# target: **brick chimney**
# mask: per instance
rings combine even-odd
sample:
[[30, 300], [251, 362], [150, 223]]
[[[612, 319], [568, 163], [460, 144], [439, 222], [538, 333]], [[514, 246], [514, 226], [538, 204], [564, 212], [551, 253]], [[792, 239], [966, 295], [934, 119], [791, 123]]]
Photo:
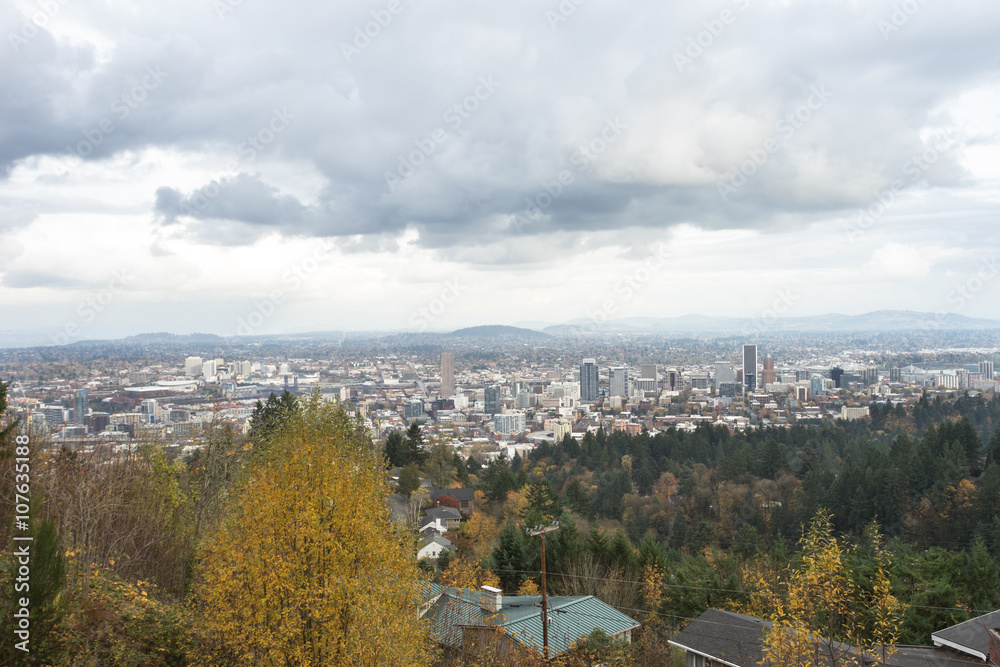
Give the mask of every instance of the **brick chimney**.
[[989, 657], [991, 664], [1000, 667], [1000, 629], [994, 628], [988, 630], [989, 652]]
[[502, 590], [489, 586], [482, 586], [481, 593], [481, 609], [486, 612], [496, 613], [502, 610]]

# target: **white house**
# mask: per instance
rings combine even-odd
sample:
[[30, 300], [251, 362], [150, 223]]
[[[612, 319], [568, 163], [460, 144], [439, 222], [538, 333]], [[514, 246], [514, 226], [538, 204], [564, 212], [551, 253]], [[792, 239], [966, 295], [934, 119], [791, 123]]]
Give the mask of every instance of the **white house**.
[[427, 558], [437, 560], [443, 551], [454, 549], [453, 544], [442, 536], [436, 535], [423, 541], [417, 552], [418, 561]]

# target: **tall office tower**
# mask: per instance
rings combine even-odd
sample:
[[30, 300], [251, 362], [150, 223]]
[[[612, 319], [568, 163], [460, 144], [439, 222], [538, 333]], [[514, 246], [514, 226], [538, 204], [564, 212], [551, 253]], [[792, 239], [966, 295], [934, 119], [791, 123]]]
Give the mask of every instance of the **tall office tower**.
[[454, 395], [455, 391], [454, 368], [454, 357], [453, 353], [443, 352], [440, 357], [441, 373], [441, 398], [449, 398]]
[[596, 401], [599, 396], [598, 388], [599, 376], [599, 370], [595, 359], [589, 358], [583, 359], [580, 369], [580, 395], [581, 401], [587, 403]]
[[671, 391], [678, 391], [680, 382], [680, 375], [676, 369], [670, 369], [666, 372], [665, 379], [666, 390]]
[[717, 390], [722, 383], [732, 383], [736, 382], [736, 376], [731, 364], [731, 363], [723, 361], [717, 361], [715, 364], [715, 381]]
[[777, 377], [775, 370], [773, 355], [767, 354], [763, 361], [762, 382], [762, 386], [766, 387], [769, 384], [775, 384]]
[[195, 377], [202, 373], [203, 361], [201, 357], [187, 357], [185, 361], [185, 375], [189, 377]]
[[810, 380], [810, 389], [813, 397], [825, 394], [825, 380], [820, 374], [813, 374]]
[[657, 364], [642, 364], [641, 367], [640, 379], [651, 379], [656, 380], [658, 376]]
[[890, 368], [890, 382], [897, 383], [901, 382], [901, 369], [897, 367], [898, 368]]
[[485, 406], [484, 411], [489, 414], [496, 414], [501, 412], [501, 387], [498, 385], [494, 385], [486, 388], [484, 394], [484, 400]]
[[209, 360], [204, 362], [202, 368], [204, 377], [209, 378], [215, 377], [217, 373], [217, 366], [215, 360]]
[[757, 387], [758, 370], [757, 361], [757, 346], [753, 344], [748, 344], [743, 346], [743, 382], [746, 392], [756, 391]]
[[866, 385], [878, 384], [880, 377], [880, 373], [878, 367], [869, 367], [862, 371], [862, 382]]
[[141, 402], [140, 409], [140, 414], [143, 415], [143, 422], [150, 424], [155, 424], [157, 421], [157, 403], [156, 399], [146, 399]]
[[87, 389], [80, 389], [75, 392], [74, 399], [74, 423], [78, 425], [83, 425], [85, 416], [87, 415], [89, 394]]
[[983, 380], [993, 380], [995, 373], [994, 362], [990, 361], [984, 361], [979, 363], [979, 372]]
[[110, 424], [110, 417], [109, 413], [101, 412], [94, 412], [86, 417], [88, 430], [92, 434], [99, 434], [106, 430]]
[[839, 388], [843, 388], [842, 382], [842, 378], [844, 374], [844, 370], [838, 367], [834, 367], [830, 372], [830, 378], [834, 381], [835, 387]]
[[628, 375], [627, 368], [623, 367], [613, 367], [609, 369], [609, 397], [628, 397]]

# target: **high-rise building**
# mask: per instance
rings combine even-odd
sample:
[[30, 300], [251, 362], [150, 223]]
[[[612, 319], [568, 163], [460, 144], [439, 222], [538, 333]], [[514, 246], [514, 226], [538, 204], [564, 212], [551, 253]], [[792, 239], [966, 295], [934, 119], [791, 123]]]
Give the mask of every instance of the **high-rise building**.
[[991, 380], [994, 378], [995, 374], [994, 362], [990, 361], [984, 361], [979, 363], [979, 372], [983, 380]]
[[204, 362], [202, 366], [202, 371], [205, 378], [214, 378], [217, 374], [217, 367], [216, 360], [212, 359]]
[[813, 397], [825, 394], [825, 380], [820, 374], [813, 374], [810, 381], [810, 390]]
[[185, 361], [185, 375], [189, 377], [195, 377], [202, 373], [203, 361], [201, 357], [187, 357]]
[[698, 389], [700, 390], [709, 389], [710, 383], [709, 373], [692, 373], [689, 377], [692, 389]]
[[582, 360], [580, 371], [580, 400], [587, 403], [596, 401], [599, 396], [598, 386], [599, 378], [599, 369], [595, 359], [590, 358]]
[[762, 386], [766, 387], [767, 385], [776, 383], [777, 379], [773, 356], [768, 353], [763, 360], [763, 368], [761, 377], [762, 381]]
[[494, 385], [486, 388], [484, 394], [484, 411], [489, 414], [496, 414], [501, 412], [501, 387], [498, 385]]
[[715, 382], [717, 390], [723, 383], [735, 383], [736, 379], [735, 373], [730, 362], [718, 361], [715, 364]]
[[140, 409], [140, 414], [143, 415], [143, 421], [148, 424], [153, 424], [157, 423], [157, 403], [156, 399], [146, 399], [141, 402]]
[[453, 353], [445, 352], [440, 355], [441, 375], [441, 397], [448, 398], [454, 395], [455, 391], [454, 368], [454, 357]]
[[716, 392], [718, 397], [732, 398], [737, 396], [739, 393], [739, 389], [740, 385], [734, 381], [717, 383], [716, 388]]
[[680, 383], [680, 373], [675, 369], [670, 369], [666, 372], [665, 379], [665, 388], [669, 391], [678, 391]]
[[640, 379], [651, 379], [656, 380], [658, 376], [657, 364], [642, 364], [641, 366]]
[[404, 419], [408, 420], [408, 421], [421, 418], [424, 416], [425, 408], [423, 400], [418, 398], [414, 398], [404, 404]]
[[106, 430], [110, 424], [110, 414], [105, 412], [93, 412], [86, 417], [86, 424], [90, 433], [93, 434], [99, 434]]
[[844, 370], [838, 367], [834, 367], [830, 372], [830, 377], [834, 382], [835, 387], [840, 388], [844, 388], [842, 382], [842, 378], [844, 374]]
[[890, 369], [890, 382], [897, 383], [901, 382], [901, 369], [897, 367]]
[[517, 409], [526, 409], [531, 407], [534, 401], [533, 397], [534, 395], [530, 392], [523, 390], [517, 394]]
[[627, 397], [628, 393], [628, 372], [626, 367], [613, 367], [609, 369], [609, 397]]
[[74, 423], [78, 425], [83, 425], [85, 416], [86, 416], [88, 411], [89, 397], [87, 389], [80, 389], [75, 392], [74, 399]]
[[866, 385], [871, 385], [879, 383], [880, 378], [880, 370], [876, 367], [868, 367], [862, 371], [861, 375], [862, 377], [862, 382]]
[[743, 348], [743, 383], [746, 391], [751, 392], [756, 391], [757, 387], [758, 370], [757, 359], [757, 346], [753, 344], [746, 344]]
[[61, 427], [66, 420], [67, 412], [62, 406], [56, 405], [47, 405], [42, 407], [42, 411], [45, 416], [45, 424], [51, 427]]
[[494, 415], [494, 432], [509, 435], [522, 432], [526, 427], [526, 415], [522, 412], [507, 412], [509, 413], [498, 414]]

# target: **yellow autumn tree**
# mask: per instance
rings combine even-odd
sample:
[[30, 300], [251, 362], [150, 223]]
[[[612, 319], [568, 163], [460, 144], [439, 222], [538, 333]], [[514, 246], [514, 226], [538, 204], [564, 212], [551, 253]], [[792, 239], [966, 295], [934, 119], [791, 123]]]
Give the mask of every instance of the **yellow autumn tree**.
[[229, 512], [201, 551], [195, 600], [204, 620], [206, 635], [216, 642], [202, 663], [236, 665], [357, 665], [428, 665], [431, 644], [417, 615], [418, 575], [412, 540], [391, 521], [385, 499], [390, 493], [381, 456], [372, 449], [370, 435], [347, 415], [339, 404], [325, 404], [314, 395], [262, 446], [235, 493]]
[[903, 606], [892, 593], [890, 572], [891, 560], [880, 544], [881, 538], [874, 526], [868, 530], [873, 546], [876, 570], [867, 589], [860, 587], [851, 575], [850, 564], [851, 547], [841, 544], [834, 533], [830, 515], [821, 510], [811, 521], [800, 542], [802, 549], [802, 564], [776, 576], [759, 567], [755, 573], [744, 571], [744, 579], [755, 599], [744, 606], [746, 612], [756, 613], [772, 621], [772, 627], [765, 633], [764, 664], [794, 667], [885, 665], [894, 652], [901, 626]]

